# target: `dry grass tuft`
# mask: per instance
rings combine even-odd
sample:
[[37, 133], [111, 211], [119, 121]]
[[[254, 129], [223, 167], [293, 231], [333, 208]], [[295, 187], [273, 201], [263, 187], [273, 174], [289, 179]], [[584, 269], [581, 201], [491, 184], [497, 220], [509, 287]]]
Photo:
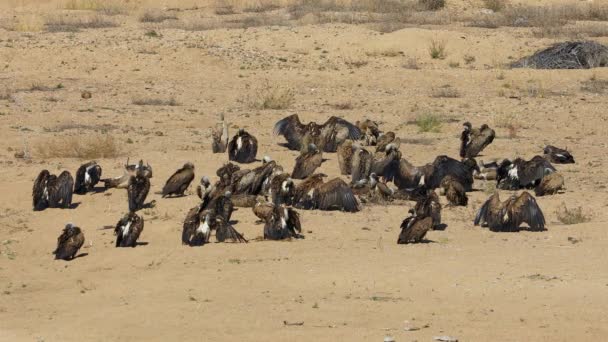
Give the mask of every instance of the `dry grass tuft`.
[[221, 16], [224, 15], [231, 15], [236, 14], [236, 11], [235, 11], [233, 6], [227, 5], [229, 6], [224, 6], [215, 8], [214, 13]]
[[45, 27], [46, 31], [51, 32], [76, 32], [82, 29], [88, 29], [109, 28], [119, 26], [116, 22], [108, 19], [101, 15], [95, 15], [81, 18], [71, 17], [58, 17], [47, 20]]
[[597, 94], [602, 94], [606, 93], [606, 90], [608, 90], [608, 80], [600, 79], [597, 78], [595, 74], [589, 79], [587, 80], [582, 82], [581, 90], [592, 93]]
[[386, 49], [370, 51], [367, 51], [366, 54], [369, 57], [380, 57], [378, 56], [385, 57], [397, 57], [403, 55], [403, 52], [398, 50], [394, 48], [388, 48]]
[[441, 120], [438, 115], [430, 114], [423, 114], [416, 117], [415, 123], [419, 128], [419, 132], [429, 132], [436, 133], [440, 132], [441, 124]]
[[346, 102], [341, 102], [333, 104], [332, 107], [338, 110], [351, 110], [354, 108], [352, 103], [349, 101], [344, 101]]
[[163, 22], [167, 20], [175, 20], [179, 19], [173, 14], [169, 14], [162, 11], [156, 10], [147, 10], [139, 17], [139, 21], [141, 22], [148, 23], [159, 23]]
[[558, 220], [562, 223], [566, 225], [570, 225], [582, 223], [590, 221], [590, 217], [583, 213], [582, 207], [568, 209], [563, 203], [561, 207], [555, 212]]
[[247, 5], [243, 8], [243, 12], [260, 13], [272, 11], [281, 8], [280, 3], [276, 1], [270, 0], [259, 0], [254, 2]]
[[290, 88], [284, 88], [277, 86], [271, 86], [269, 83], [265, 83], [263, 87], [255, 93], [255, 98], [251, 103], [252, 107], [260, 109], [271, 109], [275, 110], [280, 109], [288, 109], [295, 101], [295, 96], [294, 91]]
[[494, 12], [499, 12], [506, 8], [506, 1], [504, 0], [483, 0], [483, 4], [484, 8], [492, 10]]
[[418, 0], [418, 4], [423, 10], [432, 11], [439, 10], [445, 7], [446, 0]]
[[176, 100], [176, 99], [172, 97], [170, 99], [152, 98], [136, 98], [132, 100], [132, 104], [142, 106], [178, 106], [179, 104]]
[[513, 139], [517, 137], [518, 130], [522, 127], [517, 117], [514, 114], [510, 113], [508, 114], [503, 114], [495, 117], [494, 124], [497, 127], [506, 129], [508, 133], [506, 138]]
[[443, 59], [447, 56], [446, 43], [442, 41], [439, 41], [432, 39], [429, 48], [429, 53], [432, 59]]
[[82, 10], [97, 11], [105, 15], [126, 15], [132, 8], [133, 10], [133, 5], [129, 5], [128, 1], [112, 0], [70, 0], [65, 3], [64, 8], [68, 10]]
[[439, 98], [456, 98], [461, 97], [460, 93], [457, 89], [453, 88], [449, 85], [445, 85], [443, 86], [438, 88], [434, 88], [432, 91], [432, 97]]
[[14, 23], [7, 28], [19, 32], [38, 32], [43, 30], [45, 24], [45, 20], [41, 16], [35, 15], [27, 15], [23, 16], [17, 16]]
[[122, 150], [117, 141], [113, 136], [105, 134], [93, 135], [88, 134], [81, 136], [69, 136], [53, 137], [49, 139], [40, 140], [33, 146], [34, 156], [40, 158], [70, 158], [87, 159], [114, 158], [122, 155]]

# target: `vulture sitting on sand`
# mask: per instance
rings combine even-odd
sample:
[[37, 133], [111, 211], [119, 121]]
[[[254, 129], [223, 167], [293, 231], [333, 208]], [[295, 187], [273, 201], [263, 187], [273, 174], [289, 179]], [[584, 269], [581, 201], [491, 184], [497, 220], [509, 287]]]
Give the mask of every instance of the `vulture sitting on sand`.
[[352, 156], [351, 175], [351, 183], [355, 183], [368, 178], [371, 173], [373, 164], [373, 157], [372, 153], [361, 147], [357, 147]]
[[294, 205], [296, 208], [307, 209], [330, 210], [337, 210], [349, 212], [358, 212], [360, 209], [359, 203], [352, 190], [342, 179], [336, 178], [324, 183], [323, 178], [327, 176], [323, 174], [316, 174], [311, 176], [296, 186], [294, 197]]
[[216, 240], [219, 242], [224, 242], [228, 240], [235, 242], [249, 242], [239, 233], [221, 216], [216, 214], [214, 210], [204, 210], [202, 204], [191, 209], [188, 213], [184, 221], [182, 235], [182, 244], [192, 246], [201, 246], [209, 242], [212, 230], [216, 230]]
[[377, 144], [377, 140], [381, 133], [378, 124], [371, 120], [367, 119], [362, 121], [357, 121], [355, 124], [362, 134], [360, 140], [364, 146], [374, 146]]
[[170, 196], [184, 196], [184, 193], [191, 183], [195, 176], [194, 171], [195, 168], [193, 164], [189, 162], [187, 162], [170, 177], [166, 182], [163, 188], [162, 193], [162, 198]]
[[500, 164], [497, 170], [497, 188], [505, 190], [515, 190], [523, 188], [532, 188], [537, 186], [545, 176], [556, 171], [553, 165], [543, 157], [537, 155], [529, 161], [518, 158], [513, 161], [506, 159]]
[[340, 144], [337, 150], [337, 157], [340, 170], [342, 175], [350, 175], [352, 170], [352, 161], [353, 155], [357, 147], [352, 140], [346, 140], [341, 144]]
[[53, 254], [55, 255], [55, 259], [68, 260], [73, 260], [77, 253], [84, 243], [85, 238], [83, 233], [80, 228], [70, 223], [68, 223], [63, 230], [61, 235], [57, 238], [57, 246]]
[[440, 184], [443, 191], [450, 205], [457, 206], [467, 206], [468, 202], [468, 198], [465, 191], [464, 187], [459, 181], [452, 177], [449, 175], [444, 177]]
[[558, 164], [566, 164], [575, 163], [574, 157], [566, 150], [554, 146], [548, 145], [544, 149], [543, 153], [546, 159], [551, 162]]
[[43, 210], [47, 208], [68, 208], [72, 205], [72, 200], [74, 180], [68, 171], [64, 171], [58, 176], [53, 175], [47, 170], [43, 170], [37, 177], [34, 183], [32, 192], [33, 208], [36, 211]]
[[286, 204], [290, 205], [292, 203], [295, 190], [295, 185], [289, 174], [285, 173], [281, 173], [273, 177], [269, 185], [267, 193], [270, 198], [271, 202], [275, 205]]
[[146, 171], [143, 169], [138, 169], [135, 173], [135, 175], [131, 176], [128, 183], [127, 192], [128, 196], [129, 212], [133, 212], [143, 208], [145, 200], [149, 192], [150, 188], [150, 181], [146, 174]]
[[256, 203], [253, 207], [252, 210], [254, 214], [260, 220], [257, 222], [267, 222], [272, 215], [274, 211], [275, 205], [269, 202], [262, 196], [258, 196], [256, 199]]
[[363, 179], [358, 182], [350, 185], [354, 193], [360, 198], [362, 202], [366, 203], [383, 204], [387, 203], [393, 200], [394, 191], [386, 184], [380, 181], [378, 176], [374, 173], [371, 173], [368, 179]]
[[258, 142], [256, 138], [252, 135], [241, 128], [235, 136], [231, 140], [228, 145], [228, 152], [230, 161], [235, 161], [239, 163], [253, 163], [256, 159], [258, 147]]
[[358, 127], [343, 119], [333, 116], [327, 120], [324, 124], [319, 124], [312, 122], [306, 124], [302, 124], [297, 114], [294, 114], [278, 121], [274, 127], [274, 135], [280, 135], [284, 136], [287, 142], [287, 147], [292, 150], [301, 150], [305, 137], [307, 137], [308, 142], [316, 145], [322, 152], [336, 152], [338, 146], [348, 139], [353, 140], [359, 140], [362, 134]]
[[323, 155], [321, 151], [313, 144], [309, 144], [309, 148], [306, 152], [302, 153], [296, 158], [296, 162], [291, 176], [294, 179], [304, 179], [313, 174], [316, 169], [321, 166], [323, 159]]
[[102, 179], [101, 181], [103, 182], [106, 189], [113, 188], [127, 188], [130, 178], [135, 175], [139, 172], [143, 176], [148, 178], [152, 178], [152, 167], [146, 163], [145, 166], [141, 159], [138, 164], [129, 164], [129, 158], [124, 166], [123, 175], [113, 178]]
[[414, 208], [414, 212], [417, 217], [431, 217], [433, 226], [432, 229], [438, 229], [441, 225], [441, 205], [438, 197], [434, 190], [425, 189], [420, 196], [416, 196], [416, 204]]
[[395, 133], [391, 131], [386, 133], [379, 136], [376, 146], [376, 152], [384, 152], [386, 148], [386, 146], [392, 143], [396, 138], [396, 137]]
[[470, 122], [463, 123], [464, 129], [461, 135], [460, 156], [462, 158], [474, 158], [484, 149], [490, 144], [492, 143], [495, 137], [495, 132], [484, 123], [479, 129], [473, 129]]
[[267, 217], [264, 229], [264, 239], [269, 240], [279, 240], [295, 238], [304, 238], [301, 234], [301, 225], [299, 215], [295, 210], [284, 205], [279, 205], [274, 207], [271, 215]]
[[402, 244], [415, 243], [422, 242], [427, 232], [432, 229], [433, 225], [433, 221], [432, 217], [428, 216], [417, 216], [414, 210], [410, 209], [410, 216], [403, 220], [401, 227], [401, 231], [398, 238], [398, 244]]
[[140, 235], [144, 228], [144, 222], [143, 218], [139, 216], [134, 212], [130, 212], [119, 220], [115, 227], [114, 233], [116, 236], [116, 240], [115, 247], [136, 247], [138, 239]]
[[558, 172], [554, 172], [544, 176], [540, 183], [536, 186], [535, 191], [535, 196], [541, 196], [557, 194], [561, 190], [563, 189], [564, 185], [564, 179], [562, 175]]
[[102, 173], [102, 168], [94, 161], [83, 164], [80, 166], [76, 173], [76, 178], [74, 186], [74, 193], [79, 194], [84, 194], [93, 190], [95, 186], [100, 180]]
[[528, 224], [530, 230], [537, 231], [545, 230], [545, 219], [543, 214], [534, 197], [525, 191], [518, 196], [513, 195], [505, 201], [501, 202], [497, 191], [484, 203], [477, 213], [474, 222], [475, 226], [480, 225], [483, 227], [488, 227], [493, 231], [501, 231], [510, 232], [519, 231], [521, 224], [524, 223]]
[[467, 192], [472, 190], [473, 180], [473, 172], [478, 169], [476, 161], [472, 159], [467, 159], [462, 162], [444, 155], [436, 157], [433, 163], [424, 166], [420, 168], [422, 171], [422, 176], [420, 180], [420, 185], [423, 185], [430, 189], [434, 189], [441, 186], [441, 182], [446, 176], [450, 176], [460, 183]]

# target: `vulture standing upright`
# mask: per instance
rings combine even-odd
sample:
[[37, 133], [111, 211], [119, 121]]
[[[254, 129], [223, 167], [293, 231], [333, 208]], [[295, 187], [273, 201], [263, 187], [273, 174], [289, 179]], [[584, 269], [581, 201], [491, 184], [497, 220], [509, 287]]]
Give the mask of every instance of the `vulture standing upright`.
[[372, 171], [373, 155], [364, 148], [360, 147], [355, 150], [352, 160], [351, 179], [351, 183], [355, 183], [363, 179], [367, 179]]
[[474, 158], [484, 149], [490, 144], [492, 143], [495, 137], [495, 132], [484, 123], [479, 129], [473, 129], [470, 122], [463, 123], [464, 129], [461, 135], [460, 157], [465, 158]]
[[414, 210], [410, 208], [410, 216], [403, 220], [401, 227], [401, 231], [398, 238], [398, 244], [402, 244], [415, 243], [421, 242], [424, 238], [427, 232], [432, 229], [433, 225], [433, 219], [429, 216], [425, 217], [421, 217], [417, 216]]
[[352, 158], [356, 147], [355, 146], [352, 140], [349, 139], [340, 144], [337, 150], [337, 157], [340, 170], [342, 175], [350, 175], [352, 168]]
[[188, 212], [183, 224], [182, 239], [182, 244], [192, 246], [201, 246], [209, 242], [211, 231], [215, 224], [215, 215], [213, 214], [213, 210], [203, 210], [203, 205], [201, 204], [191, 209]]
[[421, 196], [416, 200], [416, 204], [414, 208], [415, 215], [418, 217], [432, 217], [433, 229], [438, 229], [441, 225], [441, 205], [438, 197], [434, 190], [425, 189], [422, 196]]
[[230, 223], [231, 216], [234, 209], [234, 206], [231, 199], [232, 195], [230, 191], [226, 191], [225, 193], [217, 197], [214, 202], [216, 204], [214, 209], [217, 217], [221, 217], [226, 223]]
[[170, 177], [166, 182], [163, 188], [162, 193], [163, 198], [174, 195], [177, 196], [184, 196], [184, 193], [194, 178], [195, 177], [194, 172], [195, 167], [191, 162], [187, 162]]
[[229, 136], [228, 135], [228, 126], [224, 119], [224, 115], [222, 113], [220, 116], [220, 124], [212, 129], [212, 153], [225, 153], [228, 145]]
[[353, 140], [359, 140], [362, 134], [358, 127], [343, 119], [333, 116], [328, 119], [325, 123], [320, 125], [314, 122], [306, 124], [301, 123], [297, 114], [294, 114], [278, 121], [274, 127], [274, 135], [283, 135], [287, 142], [287, 147], [292, 150], [300, 150], [307, 135], [310, 143], [314, 143], [322, 152], [335, 152], [338, 146], [348, 139]]
[[58, 176], [53, 175], [47, 170], [42, 170], [34, 182], [32, 194], [33, 204], [33, 209], [36, 211], [45, 209], [49, 207], [54, 208], [69, 208], [72, 203], [72, 198], [74, 182], [72, 176], [68, 171], [64, 171]]
[[94, 161], [83, 164], [79, 168], [76, 174], [76, 178], [74, 188], [74, 193], [79, 194], [84, 194], [93, 190], [95, 186], [100, 180], [102, 173], [102, 168]]
[[280, 240], [294, 238], [304, 238], [301, 234], [301, 225], [299, 215], [294, 209], [286, 207], [285, 205], [277, 205], [279, 206], [274, 206], [272, 214], [266, 219], [264, 230], [264, 239], [271, 240]]
[[138, 239], [140, 235], [144, 228], [144, 222], [143, 218], [139, 216], [134, 212], [130, 212], [119, 220], [115, 227], [116, 242], [115, 245], [117, 247], [136, 247]]
[[574, 157], [566, 150], [551, 145], [547, 145], [544, 149], [545, 158], [551, 162], [558, 164], [566, 164], [575, 163]]
[[235, 161], [239, 163], [251, 163], [255, 161], [257, 153], [258, 145], [257, 139], [252, 135], [241, 128], [235, 136], [231, 140], [228, 145], [229, 161]]
[[501, 203], [498, 190], [484, 203], [477, 213], [474, 221], [474, 225], [480, 225], [483, 227], [487, 226], [493, 231], [507, 231], [509, 232], [518, 231], [521, 224], [524, 223], [529, 224], [530, 230], [537, 231], [545, 230], [545, 219], [543, 214], [534, 197], [525, 191], [518, 196], [513, 195], [507, 200]]
[[79, 227], [75, 226], [69, 222], [63, 230], [61, 235], [57, 238], [57, 246], [53, 254], [55, 255], [55, 259], [69, 260], [73, 259], [78, 251], [84, 243], [84, 235]]
[[464, 187], [459, 181], [452, 177], [453, 176], [447, 175], [441, 182], [441, 186], [450, 205], [459, 206], [467, 206], [468, 202], [468, 198], [465, 191]]
[[269, 187], [268, 194], [272, 203], [276, 205], [285, 204], [291, 204], [294, 194], [295, 189], [295, 185], [289, 174], [283, 173], [273, 177], [270, 183]]
[[150, 189], [150, 180], [142, 169], [136, 171], [135, 175], [130, 177], [127, 189], [128, 197], [129, 211], [133, 212], [143, 208], [144, 203]]
[[301, 154], [296, 158], [296, 162], [291, 176], [294, 179], [304, 179], [313, 174], [316, 169], [321, 166], [323, 160], [323, 156], [321, 151], [314, 144], [310, 144], [307, 152]]

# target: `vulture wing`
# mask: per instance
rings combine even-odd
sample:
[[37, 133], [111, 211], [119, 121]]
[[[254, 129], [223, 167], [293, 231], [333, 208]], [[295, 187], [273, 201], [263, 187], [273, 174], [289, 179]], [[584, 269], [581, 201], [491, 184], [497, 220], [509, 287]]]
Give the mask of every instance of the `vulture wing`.
[[50, 174], [48, 170], [42, 170], [39, 174], [34, 182], [32, 193], [32, 197], [34, 210], [41, 210], [48, 206], [48, 199], [45, 197], [49, 194], [45, 194], [45, 190]]
[[193, 170], [189, 168], [181, 168], [174, 173], [166, 182], [163, 188], [162, 193], [162, 198], [172, 194], [182, 194], [187, 188], [195, 176]]
[[390, 131], [383, 135], [382, 135], [377, 139], [376, 152], [384, 152], [386, 148], [386, 146], [394, 141], [396, 136], [394, 132]]
[[385, 171], [384, 175], [385, 180], [394, 182], [396, 186], [400, 189], [409, 189], [417, 187], [419, 184], [422, 174], [420, 170], [406, 160], [402, 158], [398, 163], [394, 163], [389, 166]]
[[189, 210], [187, 214], [183, 224], [182, 237], [182, 244], [189, 245], [192, 237], [195, 235], [196, 230], [200, 224], [200, 213], [202, 209], [201, 204]]
[[150, 180], [146, 177], [132, 176], [129, 182], [128, 189], [127, 187], [129, 206], [129, 211], [135, 211], [142, 208], [150, 188]]
[[323, 158], [322, 157], [322, 153], [318, 152], [311, 151], [300, 155], [296, 158], [296, 163], [293, 171], [291, 177], [295, 179], [304, 179], [313, 174], [316, 169], [321, 166]]
[[354, 150], [353, 145], [353, 140], [346, 140], [338, 147], [337, 152], [337, 157], [340, 169], [342, 175], [350, 175], [352, 167], [352, 158]]
[[523, 192], [518, 198], [510, 202], [507, 208], [506, 207], [509, 217], [509, 226], [516, 229], [522, 223], [527, 223], [532, 230], [541, 231], [545, 229], [545, 219], [543, 214], [534, 197], [527, 192]]
[[299, 213], [295, 210], [291, 208], [287, 208], [288, 219], [287, 220], [287, 225], [294, 236], [298, 236], [301, 231], [301, 225]]
[[216, 238], [218, 242], [224, 242], [228, 240], [239, 243], [247, 243], [248, 241], [242, 234], [235, 230], [236, 229], [222, 218], [218, 216], [217, 221], [217, 225]]
[[520, 163], [517, 165], [519, 182], [521, 186], [525, 186], [534, 185], [534, 183], [541, 180], [547, 174], [555, 172], [556, 170], [552, 164], [544, 158], [537, 155], [527, 162]]
[[425, 185], [431, 189], [439, 187], [443, 178], [449, 175], [453, 177], [465, 187], [465, 189], [469, 189], [473, 182], [472, 174], [462, 162], [446, 156], [438, 156], [432, 164], [428, 177], [425, 181]]
[[84, 243], [84, 235], [77, 226], [72, 228], [65, 228], [61, 234], [58, 239], [57, 247], [53, 253], [55, 255], [55, 259], [59, 259], [68, 260], [73, 258]]
[[63, 171], [57, 178], [55, 183], [50, 191], [50, 202], [52, 207], [58, 207], [61, 202], [61, 207], [65, 208], [69, 208], [72, 203], [72, 198], [74, 183], [74, 181], [71, 175], [68, 171]]
[[86, 192], [85, 177], [87, 167], [91, 165], [91, 163], [88, 163], [81, 165], [78, 169], [76, 173], [76, 178], [75, 182], [74, 193], [79, 194], [83, 194]]
[[466, 157], [471, 158], [475, 157], [490, 144], [492, 143], [495, 137], [495, 131], [488, 127], [481, 130], [475, 130], [472, 132], [470, 140], [466, 147]]
[[402, 222], [401, 229], [402, 229], [398, 239], [398, 244], [402, 244], [415, 243], [422, 241], [427, 232], [432, 228], [433, 222], [431, 217], [426, 217], [422, 219], [415, 217], [408, 217]]
[[297, 114], [292, 115], [278, 121], [275, 125], [273, 131], [274, 135], [283, 135], [287, 141], [288, 148], [294, 150], [300, 150], [302, 140], [306, 132], [306, 126], [301, 123]]
[[347, 139], [354, 140], [359, 140], [362, 134], [359, 128], [355, 125], [343, 119], [333, 116], [332, 115], [321, 127], [321, 135], [322, 139], [321, 150], [328, 152], [335, 152], [338, 146]]
[[361, 180], [369, 177], [372, 167], [373, 161], [373, 157], [371, 153], [365, 149], [359, 147], [354, 153], [352, 161], [351, 180], [352, 183], [355, 183]]
[[548, 158], [551, 162], [562, 164], [575, 163], [574, 157], [566, 150], [551, 145], [547, 145], [544, 149], [544, 153]]
[[360, 210], [359, 204], [350, 187], [341, 179], [336, 178], [318, 186], [314, 194], [313, 200], [319, 210], [340, 210], [348, 212], [356, 212]]

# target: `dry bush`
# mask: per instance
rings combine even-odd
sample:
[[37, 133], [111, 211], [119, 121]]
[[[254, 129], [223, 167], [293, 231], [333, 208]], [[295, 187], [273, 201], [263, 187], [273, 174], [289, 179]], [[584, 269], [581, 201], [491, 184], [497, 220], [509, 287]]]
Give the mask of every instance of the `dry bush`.
[[429, 48], [429, 53], [432, 59], [444, 59], [447, 55], [446, 45], [444, 41], [439, 41], [432, 39]]
[[380, 57], [378, 56], [387, 57], [397, 57], [403, 55], [403, 52], [400, 51], [394, 48], [388, 48], [388, 49], [369, 51], [367, 51], [366, 54], [369, 57]]
[[179, 19], [173, 14], [169, 14], [162, 11], [156, 10], [147, 10], [139, 17], [139, 21], [141, 22], [148, 23], [159, 23], [163, 22], [167, 20], [175, 20]]
[[279, 3], [277, 1], [269, 0], [263, 1], [265, 0], [258, 0], [258, 1], [248, 4], [243, 8], [243, 12], [248, 12], [259, 13], [271, 11], [279, 9], [281, 7]]
[[423, 10], [432, 11], [439, 10], [445, 7], [445, 0], [418, 0], [418, 4]]
[[565, 204], [562, 204], [561, 208], [557, 209], [555, 213], [558, 220], [562, 223], [566, 225], [570, 225], [582, 223], [590, 221], [590, 217], [583, 213], [582, 207], [574, 208], [567, 208]]
[[114, 158], [121, 155], [122, 150], [117, 141], [112, 135], [103, 134], [93, 135], [87, 134], [80, 136], [64, 136], [41, 140], [33, 145], [34, 156], [40, 158], [70, 158], [87, 159]]
[[430, 114], [423, 114], [416, 117], [415, 123], [419, 128], [419, 132], [429, 132], [436, 133], [440, 132], [441, 124], [441, 120], [438, 115]]
[[463, 56], [463, 59], [467, 65], [474, 63], [476, 61], [476, 57], [471, 55], [466, 54], [466, 55]]
[[265, 83], [257, 92], [254, 99], [251, 102], [252, 107], [260, 109], [288, 109], [295, 101], [295, 96], [294, 91], [290, 88], [285, 88], [278, 86], [272, 86], [268, 83]]
[[100, 15], [96, 15], [81, 18], [71, 17], [56, 17], [47, 20], [45, 27], [46, 31], [51, 32], [76, 32], [82, 29], [92, 29], [105, 28], [118, 27], [117, 23]]
[[68, 10], [84, 10], [97, 11], [105, 15], [123, 15], [128, 14], [129, 10], [133, 9], [133, 5], [128, 5], [128, 3], [123, 1], [117, 0], [70, 0], [65, 3], [64, 8]]
[[179, 104], [176, 100], [176, 99], [172, 97], [170, 99], [152, 98], [136, 98], [132, 100], [132, 104], [142, 106], [178, 106]]
[[360, 68], [369, 64], [369, 61], [365, 60], [366, 59], [347, 58], [344, 62], [348, 67], [355, 68]]
[[343, 101], [345, 102], [341, 102], [333, 104], [332, 107], [339, 110], [352, 110], [353, 108], [353, 106], [351, 102], [349, 101]]
[[[293, 19], [299, 19], [309, 14], [318, 14], [322, 12], [351, 12], [374, 13], [393, 14], [409, 12], [414, 8], [411, 3], [405, 1], [391, 0], [385, 0], [381, 1], [373, 0], [347, 1], [335, 0], [299, 0], [287, 8]], [[443, 1], [441, 0], [431, 0], [434, 1]]]
[[15, 19], [13, 24], [8, 26], [7, 29], [19, 32], [38, 32], [43, 30], [45, 24], [45, 20], [41, 16], [35, 15], [25, 15], [23, 16], [17, 16]]
[[594, 75], [589, 79], [587, 80], [582, 82], [581, 90], [592, 93], [598, 94], [602, 94], [606, 93], [606, 90], [608, 90], [608, 80], [600, 79], [598, 79], [596, 75]]
[[235, 11], [233, 6], [227, 5], [229, 6], [224, 6], [215, 8], [214, 13], [217, 15], [231, 15], [236, 14], [236, 11]]
[[518, 132], [521, 127], [521, 125], [516, 115], [511, 113], [507, 114], [503, 114], [495, 117], [494, 121], [494, 125], [499, 128], [503, 128], [507, 130], [508, 133], [506, 137], [510, 139], [516, 138]]
[[438, 88], [434, 88], [432, 92], [432, 97], [439, 98], [456, 98], [461, 97], [461, 95], [458, 90], [453, 88], [449, 85], [445, 85], [443, 86]]
[[506, 1], [504, 0], [483, 0], [483, 4], [484, 8], [489, 9], [495, 12], [498, 12], [502, 10], [506, 7]]

